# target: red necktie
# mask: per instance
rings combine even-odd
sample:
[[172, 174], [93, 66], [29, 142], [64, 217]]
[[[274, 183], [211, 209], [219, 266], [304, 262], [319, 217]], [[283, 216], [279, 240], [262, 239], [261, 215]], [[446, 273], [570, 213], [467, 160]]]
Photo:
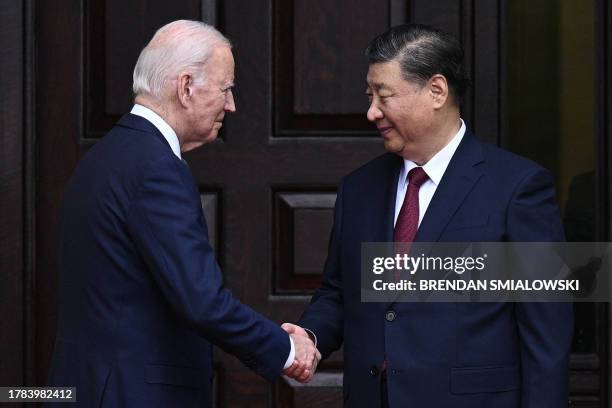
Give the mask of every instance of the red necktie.
[[403, 204], [397, 219], [394, 232], [394, 242], [406, 242], [411, 243], [414, 239], [418, 228], [419, 216], [419, 190], [422, 184], [426, 182], [429, 178], [422, 167], [415, 167], [408, 172], [408, 187]]

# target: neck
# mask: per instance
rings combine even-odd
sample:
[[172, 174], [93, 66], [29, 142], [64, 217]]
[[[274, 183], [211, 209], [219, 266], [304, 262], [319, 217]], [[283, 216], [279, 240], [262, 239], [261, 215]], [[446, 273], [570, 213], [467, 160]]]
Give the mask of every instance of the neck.
[[179, 141], [181, 147], [181, 151], [183, 151], [183, 139], [182, 137], [183, 131], [180, 125], [180, 121], [176, 120], [176, 115], [173, 113], [171, 108], [154, 98], [144, 95], [136, 95], [134, 102], [151, 110], [161, 117], [175, 132]]
[[426, 141], [424, 146], [422, 146], [421, 152], [413, 157], [403, 157], [412, 161], [420, 166], [425, 165], [429, 160], [449, 143], [457, 133], [462, 125], [458, 113], [449, 119], [440, 121], [441, 125], [429, 131], [427, 137], [423, 139]]

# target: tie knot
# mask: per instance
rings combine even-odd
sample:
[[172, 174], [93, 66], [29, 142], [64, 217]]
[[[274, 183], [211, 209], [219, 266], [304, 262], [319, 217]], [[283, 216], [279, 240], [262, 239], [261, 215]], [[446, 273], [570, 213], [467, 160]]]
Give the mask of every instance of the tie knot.
[[429, 179], [428, 175], [426, 173], [423, 169], [422, 167], [415, 167], [409, 171], [408, 176], [409, 183], [410, 185], [414, 185], [418, 188]]

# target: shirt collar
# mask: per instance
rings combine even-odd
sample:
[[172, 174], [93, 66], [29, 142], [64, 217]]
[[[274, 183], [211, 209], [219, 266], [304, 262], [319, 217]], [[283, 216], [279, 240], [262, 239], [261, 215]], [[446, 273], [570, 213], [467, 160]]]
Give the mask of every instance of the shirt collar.
[[144, 106], [135, 103], [130, 113], [142, 117], [150, 122], [158, 129], [169, 144], [174, 154], [181, 160], [181, 156], [180, 145], [178, 138], [175, 132], [165, 120], [152, 110]]
[[[432, 157], [426, 164], [422, 166], [431, 181], [437, 186], [440, 182], [448, 165], [450, 162], [466, 131], [466, 127], [464, 121], [460, 118], [461, 125], [459, 130], [447, 145], [445, 146]], [[410, 170], [418, 165], [410, 160], [404, 159], [404, 165], [400, 173], [400, 180], [402, 183], [402, 188], [405, 188], [407, 181], [407, 176]]]

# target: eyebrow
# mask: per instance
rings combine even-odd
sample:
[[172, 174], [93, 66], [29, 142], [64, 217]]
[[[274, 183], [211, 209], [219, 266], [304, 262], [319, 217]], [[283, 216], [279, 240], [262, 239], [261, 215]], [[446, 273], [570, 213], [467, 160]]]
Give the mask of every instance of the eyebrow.
[[366, 89], [375, 88], [373, 89], [380, 90], [385, 90], [389, 88], [383, 83], [373, 82], [375, 83], [369, 84], [367, 81], [366, 84]]

